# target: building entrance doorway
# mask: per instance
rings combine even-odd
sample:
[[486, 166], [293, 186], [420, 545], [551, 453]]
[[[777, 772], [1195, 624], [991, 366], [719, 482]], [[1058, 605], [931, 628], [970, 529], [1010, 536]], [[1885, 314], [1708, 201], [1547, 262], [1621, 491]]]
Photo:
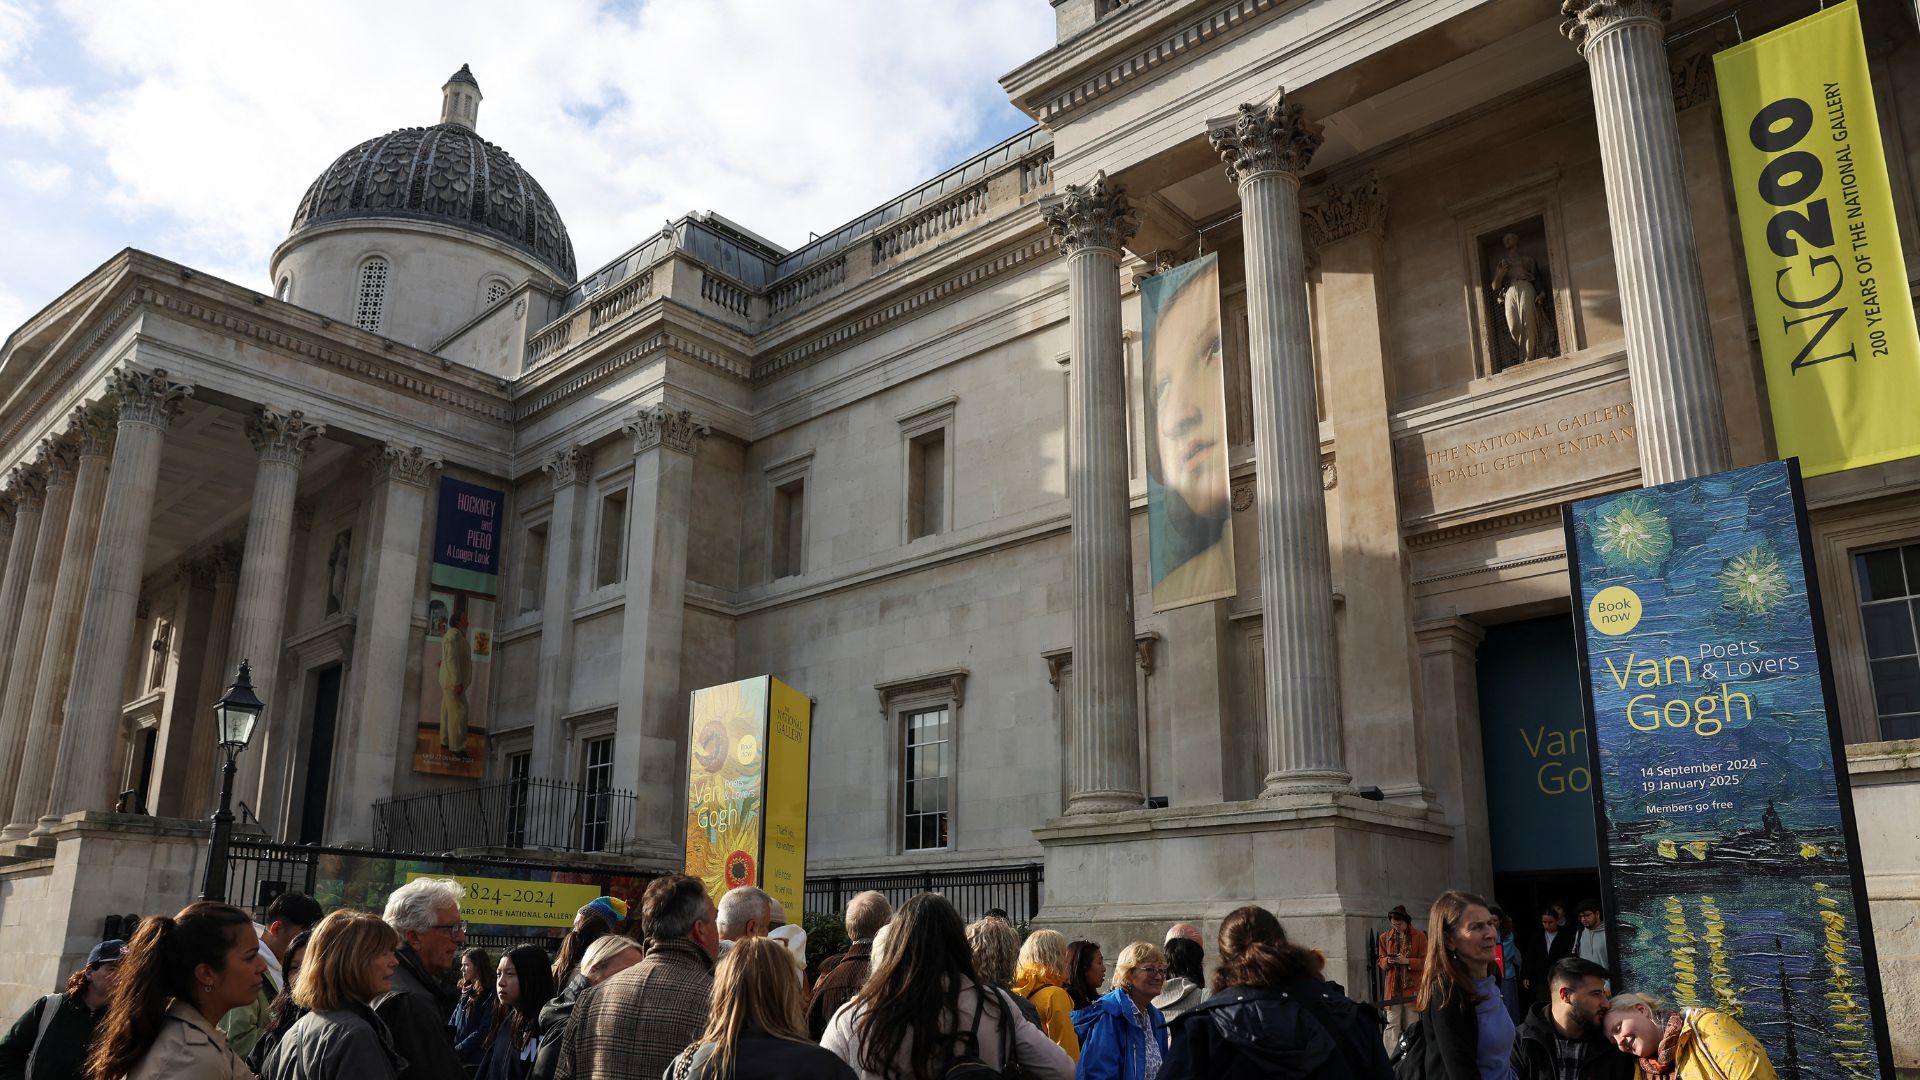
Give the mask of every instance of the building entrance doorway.
[[321, 843], [324, 833], [343, 667], [337, 664], [316, 673], [306, 761], [306, 775], [298, 839], [302, 843]]
[[1600, 897], [1595, 817], [1583, 704], [1572, 618], [1566, 614], [1488, 627], [1477, 657], [1481, 728], [1496, 901], [1512, 919], [1520, 949], [1532, 964], [1539, 964], [1545, 947], [1540, 914], [1550, 903], [1562, 903], [1572, 921], [1579, 902]]

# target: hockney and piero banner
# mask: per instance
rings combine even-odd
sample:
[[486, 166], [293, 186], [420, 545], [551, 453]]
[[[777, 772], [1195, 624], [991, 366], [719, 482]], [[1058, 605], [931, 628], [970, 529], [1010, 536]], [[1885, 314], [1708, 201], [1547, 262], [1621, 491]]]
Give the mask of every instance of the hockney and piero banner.
[[1141, 285], [1144, 370], [1149, 542], [1152, 606], [1157, 611], [1233, 596], [1236, 590], [1226, 420], [1218, 255], [1209, 254], [1144, 280]]
[[501, 491], [443, 476], [438, 497], [423, 648], [421, 694], [416, 726], [415, 772], [480, 779], [484, 774], [495, 612], [498, 585], [500, 524], [505, 495]]
[[1705, 477], [1573, 503], [1564, 512], [1572, 587], [1577, 611], [1603, 877], [1607, 894], [1617, 988], [1651, 992], [1677, 1005], [1713, 1007], [1734, 1015], [1764, 1043], [1783, 1075], [1862, 1078], [1892, 1073], [1841, 741], [1835, 719], [1817, 591], [1809, 577], [1807, 521], [1795, 462], [1773, 462]]
[[1779, 453], [1799, 457], [1806, 475], [1813, 476], [1920, 454], [1920, 346], [1856, 4], [1846, 0], [1765, 36], [1715, 55], [1715, 71]]
[[742, 885], [756, 885], [787, 907], [790, 919], [803, 910], [808, 807], [811, 701], [807, 696], [768, 675], [696, 690], [691, 699], [686, 823], [686, 872], [702, 879], [716, 901], [726, 890]]

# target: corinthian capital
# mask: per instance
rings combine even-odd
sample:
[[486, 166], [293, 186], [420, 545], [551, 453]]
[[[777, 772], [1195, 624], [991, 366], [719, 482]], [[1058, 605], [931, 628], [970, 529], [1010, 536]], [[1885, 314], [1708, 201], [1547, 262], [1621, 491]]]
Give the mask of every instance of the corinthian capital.
[[1041, 201], [1042, 216], [1069, 255], [1083, 249], [1108, 249], [1118, 252], [1133, 237], [1137, 229], [1137, 217], [1126, 197], [1124, 186], [1109, 180], [1103, 170], [1085, 185], [1069, 184], [1059, 193]]
[[69, 432], [76, 441], [78, 454], [83, 457], [94, 456], [107, 456], [111, 451], [117, 427], [118, 410], [112, 402], [103, 400], [76, 406], [71, 414]]
[[1308, 248], [1314, 249], [1349, 237], [1369, 233], [1383, 238], [1387, 211], [1387, 201], [1376, 173], [1369, 170], [1358, 184], [1349, 189], [1329, 182], [1319, 202], [1302, 209]]
[[370, 452], [367, 461], [368, 467], [376, 482], [393, 481], [425, 487], [431, 470], [442, 465], [442, 460], [427, 455], [418, 446], [407, 448], [390, 444]]
[[74, 482], [78, 458], [77, 449], [73, 443], [64, 437], [41, 439], [36, 456], [36, 464], [45, 472], [47, 487], [71, 487]]
[[554, 452], [542, 466], [549, 476], [554, 489], [586, 483], [589, 477], [591, 462], [591, 454], [576, 445]]
[[288, 464], [298, 467], [317, 439], [325, 430], [324, 425], [306, 421], [302, 411], [294, 410], [283, 413], [262, 405], [246, 425], [246, 434], [262, 461]]
[[1323, 135], [1303, 120], [1301, 106], [1288, 102], [1284, 88], [1279, 88], [1271, 98], [1261, 102], [1241, 104], [1233, 115], [1209, 121], [1207, 135], [1214, 149], [1220, 153], [1230, 180], [1237, 184], [1250, 177], [1264, 172], [1280, 172], [1297, 178], [1306, 168], [1323, 141]]
[[179, 411], [182, 401], [194, 392], [191, 386], [171, 381], [165, 369], [142, 370], [130, 364], [115, 371], [109, 381], [110, 390], [118, 400], [118, 420], [122, 423], [138, 423], [165, 431]]
[[689, 410], [674, 410], [664, 405], [654, 405], [642, 411], [635, 420], [623, 426], [623, 430], [635, 439], [635, 452], [640, 453], [661, 446], [690, 455], [696, 451], [698, 441], [710, 433], [710, 425], [694, 420]]
[[47, 479], [46, 471], [37, 464], [19, 464], [9, 474], [7, 485], [14, 497], [19, 509], [39, 510], [44, 502]]
[[1592, 41], [1607, 31], [1630, 21], [1647, 21], [1655, 24], [1657, 29], [1664, 30], [1672, 15], [1673, 0], [1563, 0], [1561, 7], [1562, 21], [1560, 30], [1584, 54]]

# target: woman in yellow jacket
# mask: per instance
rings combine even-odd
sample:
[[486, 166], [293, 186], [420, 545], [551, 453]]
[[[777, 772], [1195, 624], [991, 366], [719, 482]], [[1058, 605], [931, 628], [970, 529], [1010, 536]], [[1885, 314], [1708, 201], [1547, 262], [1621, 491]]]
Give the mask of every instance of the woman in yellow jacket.
[[1013, 989], [1031, 1002], [1039, 1014], [1043, 1032], [1077, 1061], [1080, 1049], [1077, 1035], [1071, 1019], [1073, 1004], [1065, 986], [1068, 977], [1066, 939], [1056, 931], [1043, 929], [1032, 933], [1021, 948]]
[[1777, 1080], [1777, 1075], [1762, 1045], [1731, 1016], [1710, 1008], [1670, 1008], [1649, 995], [1631, 993], [1614, 996], [1605, 1020], [1604, 1034], [1622, 1051], [1642, 1059], [1642, 1072], [1671, 1077], [1675, 1080]]

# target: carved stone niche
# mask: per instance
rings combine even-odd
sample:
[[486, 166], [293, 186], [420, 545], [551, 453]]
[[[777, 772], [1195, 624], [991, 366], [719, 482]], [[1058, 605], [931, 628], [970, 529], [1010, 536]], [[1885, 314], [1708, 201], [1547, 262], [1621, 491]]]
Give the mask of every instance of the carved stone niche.
[[[1509, 223], [1477, 235], [1476, 242], [1483, 301], [1486, 306], [1487, 325], [1492, 331], [1488, 354], [1492, 371], [1502, 371], [1532, 359], [1544, 359], [1564, 354], [1554, 301], [1554, 266], [1549, 252], [1544, 218], [1537, 215]], [[1533, 268], [1532, 284], [1535, 291], [1534, 316], [1538, 321], [1538, 345], [1533, 356], [1525, 356], [1510, 327], [1503, 297], [1506, 281], [1499, 292], [1492, 287], [1494, 277], [1509, 256], [1505, 243], [1508, 236], [1517, 237], [1516, 253], [1521, 260], [1530, 260]]]
[[1526, 361], [1509, 328], [1502, 296], [1491, 286], [1506, 254], [1504, 238], [1516, 235], [1519, 255], [1532, 261], [1540, 340], [1533, 359], [1543, 359], [1577, 352], [1584, 345], [1561, 217], [1557, 170], [1551, 169], [1481, 193], [1449, 208], [1458, 229], [1465, 278], [1462, 291], [1472, 332], [1476, 375], [1484, 377], [1522, 365]]

